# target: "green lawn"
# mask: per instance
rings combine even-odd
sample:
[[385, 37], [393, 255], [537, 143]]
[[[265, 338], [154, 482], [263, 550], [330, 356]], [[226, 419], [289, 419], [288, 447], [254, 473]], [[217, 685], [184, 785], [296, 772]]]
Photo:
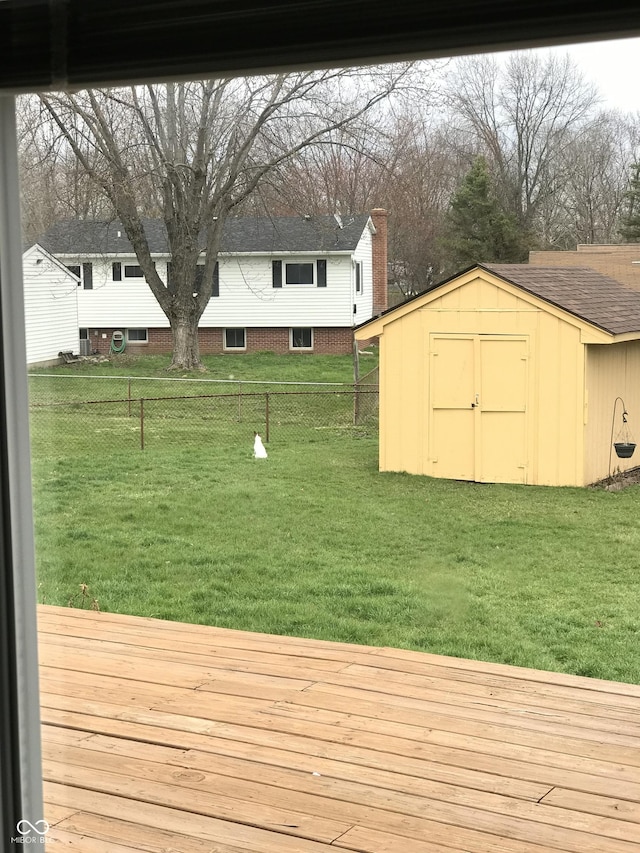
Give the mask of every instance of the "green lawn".
[[[230, 354], [201, 357], [206, 369], [204, 373], [181, 374], [169, 370], [170, 356], [147, 356], [139, 357], [126, 354], [111, 356], [109, 361], [97, 364], [82, 362], [43, 369], [33, 369], [32, 373], [43, 373], [70, 376], [109, 376], [170, 378], [215, 379], [221, 380], [240, 379], [247, 381], [275, 381], [353, 383], [353, 356], [299, 354], [282, 356], [269, 352], [259, 352], [236, 355]], [[376, 348], [372, 348], [370, 355], [361, 355], [359, 360], [361, 376], [378, 364]]]
[[268, 460], [253, 460], [249, 445], [117, 454], [34, 458], [37, 559], [41, 601], [65, 605], [85, 582], [102, 609], [245, 629], [369, 644], [383, 644], [620, 680], [640, 682], [640, 578], [638, 573], [640, 489], [635, 486], [620, 492], [470, 484], [377, 472], [375, 439], [347, 437], [308, 443], [270, 443]]

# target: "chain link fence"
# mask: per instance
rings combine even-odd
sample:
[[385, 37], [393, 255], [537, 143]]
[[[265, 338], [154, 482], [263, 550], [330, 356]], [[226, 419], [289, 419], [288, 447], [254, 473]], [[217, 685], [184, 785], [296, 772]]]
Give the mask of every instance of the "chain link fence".
[[30, 425], [33, 456], [76, 455], [224, 444], [228, 446], [252, 446], [254, 433], [259, 432], [266, 443], [316, 442], [328, 437], [376, 435], [378, 427], [378, 388], [373, 384], [344, 385], [289, 383], [258, 383], [227, 380], [196, 380], [96, 377], [72, 377], [34, 373], [30, 378]]

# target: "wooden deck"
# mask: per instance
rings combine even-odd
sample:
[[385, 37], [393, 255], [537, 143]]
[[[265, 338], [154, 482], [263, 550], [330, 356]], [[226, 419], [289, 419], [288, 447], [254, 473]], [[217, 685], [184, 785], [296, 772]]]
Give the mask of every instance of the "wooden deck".
[[384, 853], [529, 853], [637, 853], [640, 849], [640, 687], [384, 648], [372, 648], [264, 635], [45, 606], [39, 612], [44, 774], [49, 853], [68, 849], [88, 853], [138, 851], [206, 853], [327, 853], [332, 850]]

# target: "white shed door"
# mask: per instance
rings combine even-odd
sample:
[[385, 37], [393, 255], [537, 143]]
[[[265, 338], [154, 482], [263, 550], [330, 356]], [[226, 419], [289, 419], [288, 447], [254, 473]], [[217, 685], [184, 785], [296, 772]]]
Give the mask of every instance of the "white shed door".
[[524, 336], [498, 335], [431, 335], [429, 436], [428, 449], [432, 475], [441, 477], [489, 482], [525, 483], [527, 476], [528, 337]]

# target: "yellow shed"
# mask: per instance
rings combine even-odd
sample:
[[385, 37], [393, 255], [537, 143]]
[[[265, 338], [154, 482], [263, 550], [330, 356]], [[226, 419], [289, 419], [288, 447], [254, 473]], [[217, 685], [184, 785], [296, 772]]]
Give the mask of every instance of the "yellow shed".
[[[628, 458], [619, 458], [612, 446], [620, 439], [633, 440], [634, 428], [640, 432], [640, 294], [592, 269], [483, 264], [472, 267], [355, 329], [356, 340], [380, 339], [380, 422], [379, 469], [453, 479], [546, 485], [584, 486], [640, 464], [640, 449]], [[624, 425], [623, 407], [629, 414]]]

